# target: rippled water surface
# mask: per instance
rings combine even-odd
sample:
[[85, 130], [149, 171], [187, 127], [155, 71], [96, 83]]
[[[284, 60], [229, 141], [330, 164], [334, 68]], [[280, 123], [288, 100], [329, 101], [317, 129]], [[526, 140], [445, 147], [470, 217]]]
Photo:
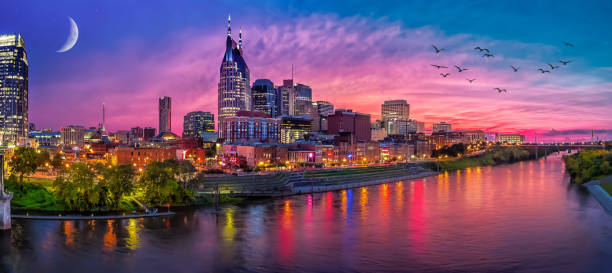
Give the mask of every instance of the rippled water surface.
[[199, 272], [222, 271], [306, 271], [328, 272], [379, 271], [449, 272], [612, 272], [612, 219], [588, 193], [569, 184], [559, 156], [551, 156], [546, 159], [494, 167], [471, 168], [416, 181], [408, 181], [342, 191], [258, 201], [242, 206], [226, 206], [218, 213], [210, 209], [186, 210], [167, 218], [108, 221], [36, 221], [14, 220], [12, 231], [0, 234], [0, 272]]

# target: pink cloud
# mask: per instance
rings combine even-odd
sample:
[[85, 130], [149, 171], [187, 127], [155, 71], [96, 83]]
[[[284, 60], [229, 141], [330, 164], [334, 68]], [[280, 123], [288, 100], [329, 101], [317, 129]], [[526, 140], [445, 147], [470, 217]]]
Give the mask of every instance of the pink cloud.
[[[555, 47], [511, 41], [497, 41], [469, 35], [448, 35], [428, 27], [410, 29], [384, 19], [375, 20], [358, 17], [340, 18], [330, 15], [313, 15], [278, 24], [261, 24], [253, 19], [243, 27], [246, 60], [251, 70], [251, 79], [268, 78], [277, 83], [290, 76], [290, 67], [294, 64], [296, 81], [312, 86], [314, 100], [329, 100], [339, 107], [370, 113], [376, 119], [380, 113], [380, 104], [386, 99], [406, 99], [411, 105], [411, 113], [414, 118], [430, 123], [444, 120], [453, 123], [455, 128], [481, 128], [498, 131], [542, 131], [551, 129], [612, 128], [612, 109], [608, 108], [612, 95], [612, 84], [594, 76], [593, 71], [582, 71], [571, 66], [563, 67], [551, 74], [542, 75], [535, 70], [557, 56]], [[218, 71], [224, 48], [224, 31], [220, 22], [220, 30], [214, 33], [191, 29], [151, 42], [133, 40], [126, 42], [113, 52], [93, 52], [85, 58], [67, 63], [58, 63], [58, 67], [69, 67], [66, 73], [74, 76], [32, 87], [50, 91], [42, 98], [31, 98], [36, 103], [45, 106], [31, 109], [31, 119], [40, 125], [57, 127], [69, 124], [95, 125], [99, 119], [99, 105], [104, 101], [107, 106], [107, 125], [111, 130], [128, 129], [133, 126], [157, 126], [157, 97], [170, 95], [173, 100], [173, 132], [181, 133], [183, 114], [194, 110], [210, 111], [216, 115]], [[496, 58], [484, 59], [472, 49], [476, 45], [492, 48]], [[446, 48], [442, 54], [433, 54], [431, 43]], [[507, 88], [510, 93], [497, 95], [493, 87]], [[451, 68], [437, 71], [429, 64], [447, 65]], [[456, 64], [470, 69], [460, 74], [452, 66]], [[521, 68], [516, 74], [509, 68], [510, 63]], [[445, 80], [438, 74], [443, 71], [452, 73]], [[477, 78], [471, 85], [466, 78]]]

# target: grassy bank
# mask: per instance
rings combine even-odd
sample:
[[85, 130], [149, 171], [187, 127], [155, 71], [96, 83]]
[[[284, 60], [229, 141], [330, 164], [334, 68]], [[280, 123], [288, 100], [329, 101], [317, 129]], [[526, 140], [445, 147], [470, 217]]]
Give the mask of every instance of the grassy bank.
[[[565, 165], [566, 171], [570, 174], [572, 183], [581, 184], [607, 176], [612, 174], [612, 151], [608, 150], [584, 150], [570, 156], [565, 157]], [[611, 192], [608, 189], [604, 188], [609, 192]]]
[[600, 186], [610, 195], [612, 196], [612, 184], [601, 184]]
[[[452, 160], [436, 162], [428, 162], [423, 164], [423, 167], [428, 168], [433, 170], [437, 170], [439, 164], [440, 171], [448, 171], [480, 166], [493, 166], [503, 164], [507, 164], [525, 160], [533, 159], [535, 158], [536, 150], [517, 146], [496, 146], [481, 154], [471, 157], [464, 157]], [[539, 155], [544, 155], [544, 150], [538, 151]], [[549, 154], [552, 151], [548, 151]]]

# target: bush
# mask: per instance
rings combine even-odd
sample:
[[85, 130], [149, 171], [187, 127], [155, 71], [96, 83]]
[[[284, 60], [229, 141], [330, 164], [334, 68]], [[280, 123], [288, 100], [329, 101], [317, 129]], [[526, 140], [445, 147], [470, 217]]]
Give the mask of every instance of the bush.
[[565, 166], [566, 170], [570, 175], [572, 182], [580, 184], [606, 176], [612, 175], [612, 152], [604, 150], [584, 150], [570, 156], [565, 157]]

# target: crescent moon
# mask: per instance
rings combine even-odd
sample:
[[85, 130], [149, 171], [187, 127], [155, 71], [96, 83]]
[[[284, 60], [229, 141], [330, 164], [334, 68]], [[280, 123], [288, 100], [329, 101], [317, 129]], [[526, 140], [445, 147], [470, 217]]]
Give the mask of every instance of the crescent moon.
[[68, 17], [71, 26], [70, 33], [65, 43], [57, 52], [65, 52], [69, 50], [76, 44], [78, 37], [78, 28], [76, 23], [73, 19], [72, 17]]

